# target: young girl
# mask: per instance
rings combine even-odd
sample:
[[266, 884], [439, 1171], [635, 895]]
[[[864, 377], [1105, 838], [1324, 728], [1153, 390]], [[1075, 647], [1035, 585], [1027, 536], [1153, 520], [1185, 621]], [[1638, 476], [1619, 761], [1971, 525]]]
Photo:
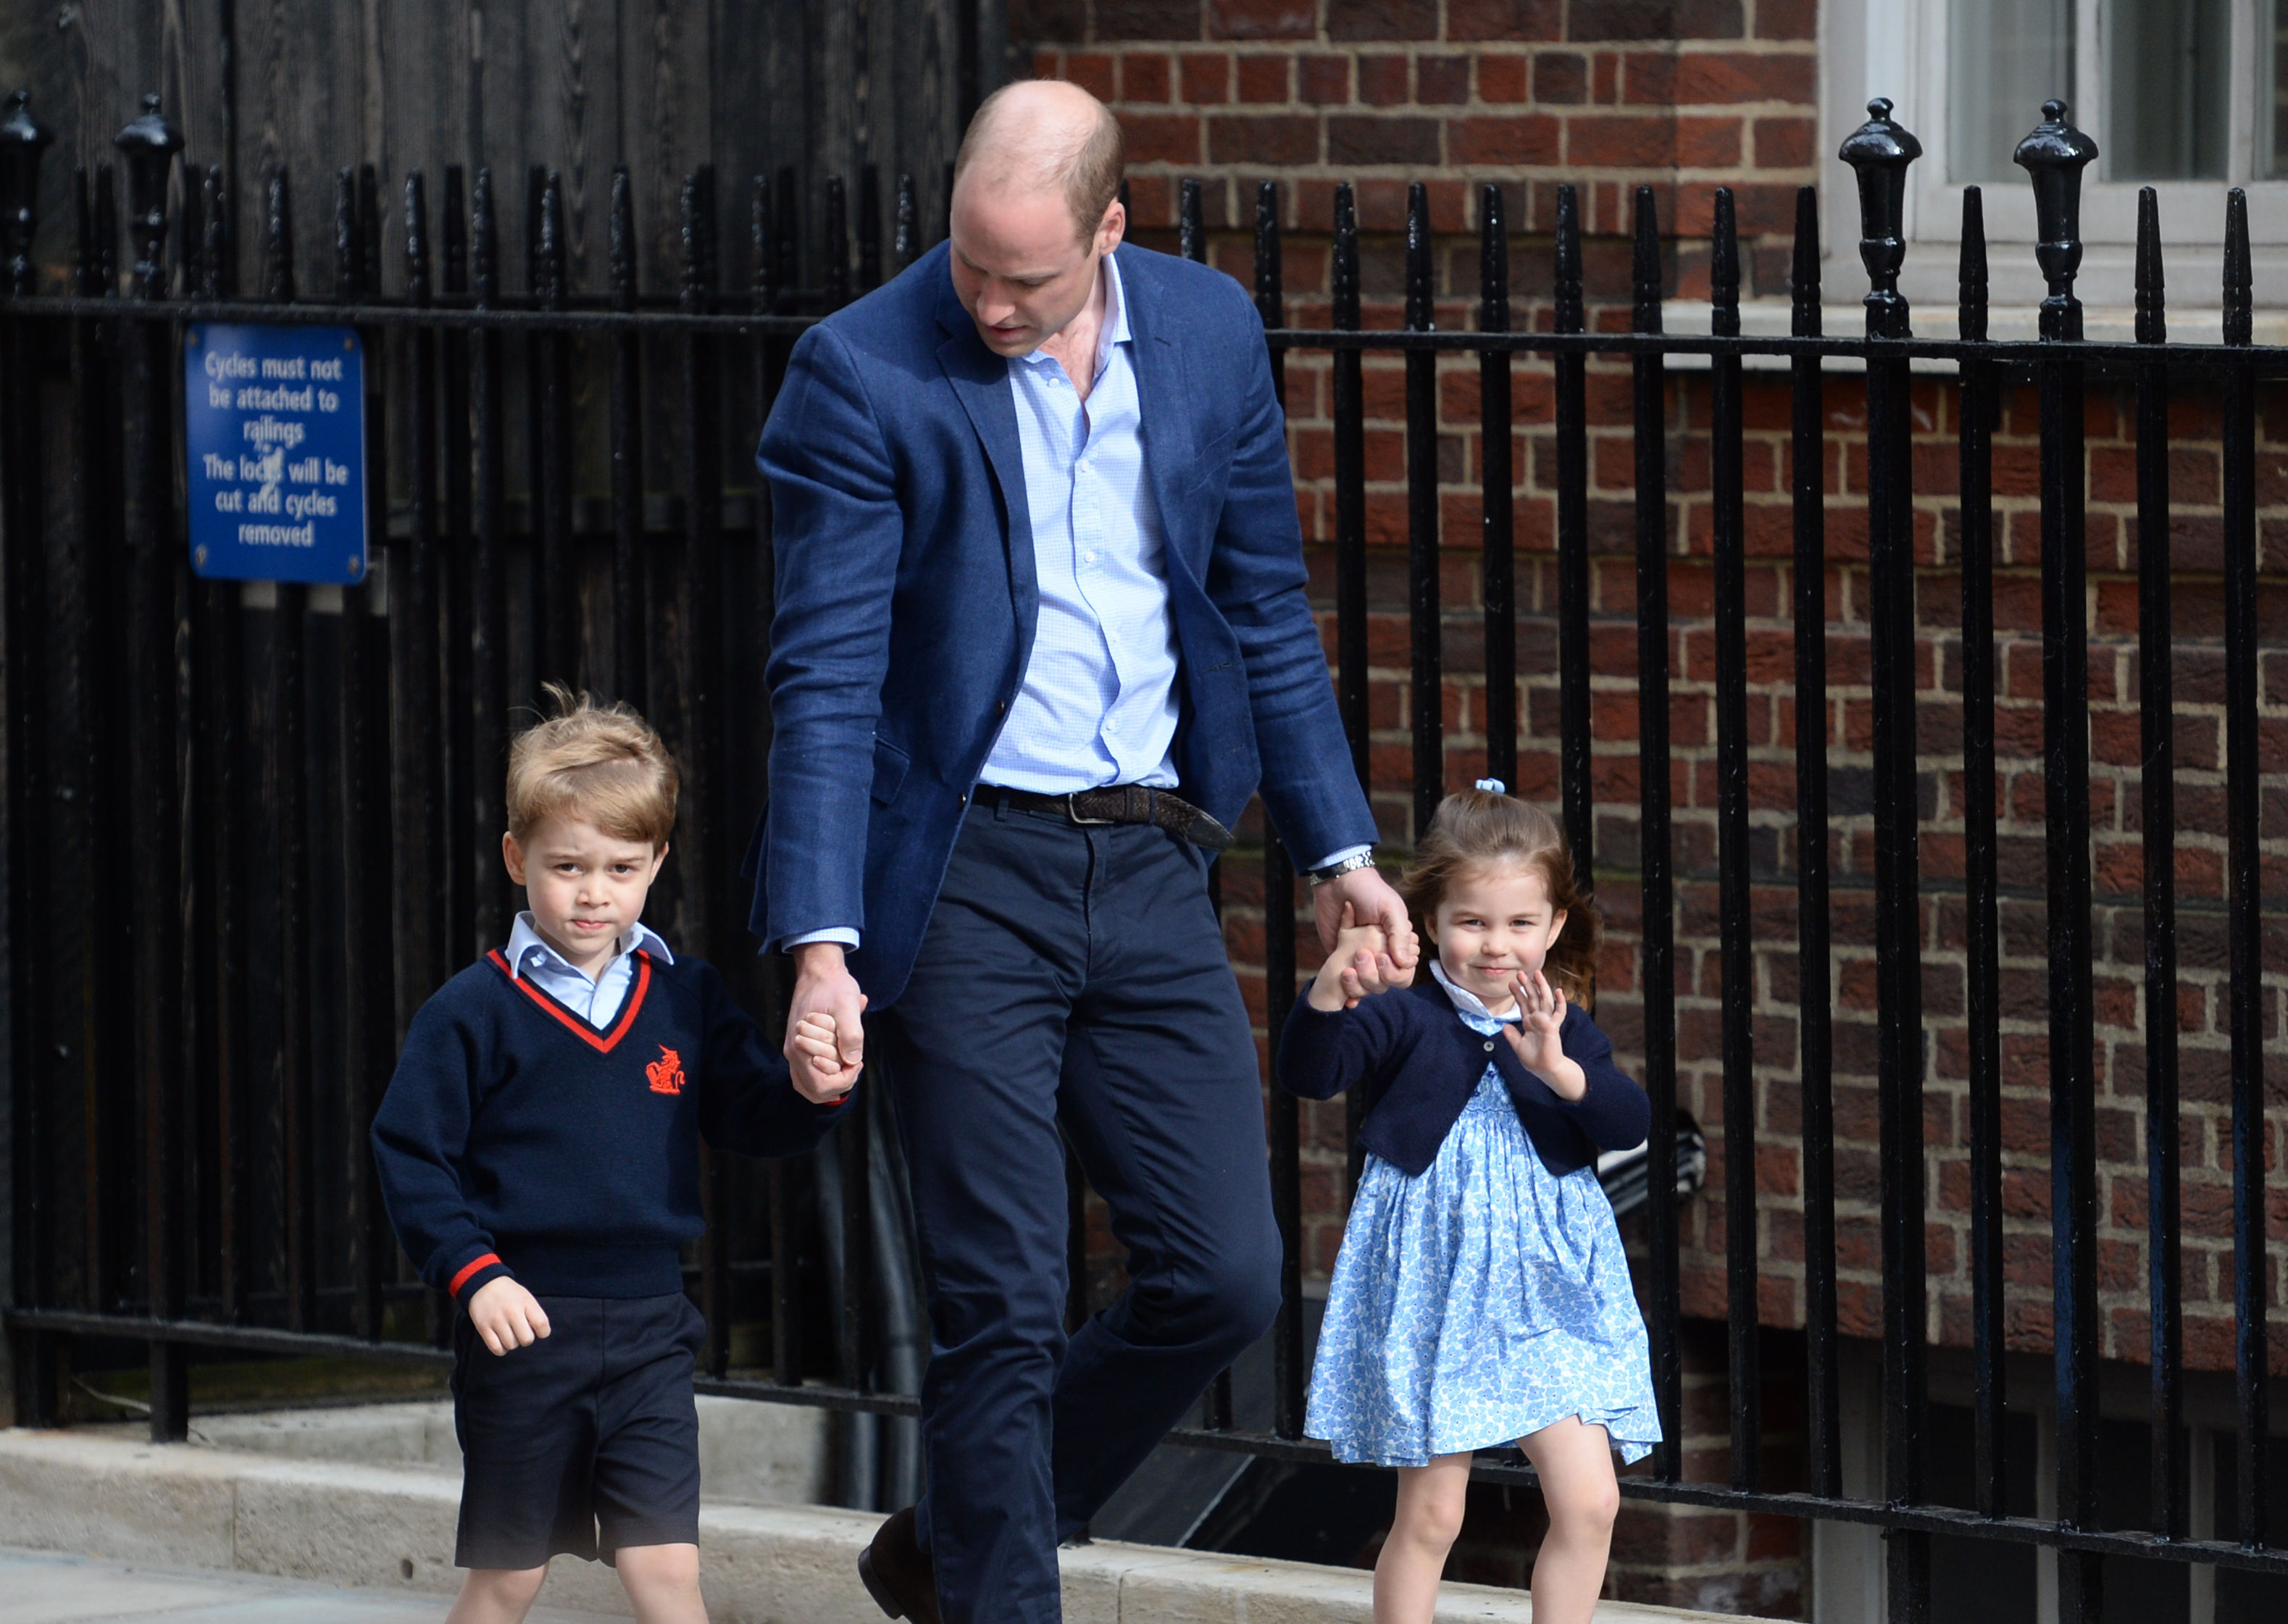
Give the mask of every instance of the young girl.
[[1489, 780], [1442, 803], [1400, 886], [1437, 957], [1410, 988], [1362, 998], [1360, 977], [1380, 934], [1351, 920], [1283, 1034], [1281, 1077], [1297, 1093], [1321, 1099], [1362, 1084], [1370, 1104], [1359, 1137], [1369, 1153], [1334, 1271], [1311, 1387], [1306, 1430], [1344, 1460], [1398, 1467], [1397, 1515], [1375, 1569], [1376, 1624], [1430, 1624], [1445, 1557], [1460, 1525], [1473, 1451], [1517, 1442], [1537, 1470], [1550, 1521], [1531, 1578], [1536, 1624], [1583, 1624], [1601, 1593], [1618, 1493], [1610, 1452], [1638, 1460], [1661, 1435], [1649, 1379], [1648, 1344], [1613, 1215], [1593, 1170], [1597, 1152], [1641, 1144], [1649, 1121], [1647, 1097], [1612, 1064], [1610, 1042], [1573, 1000], [1587, 990], [1601, 928], [1554, 820]]

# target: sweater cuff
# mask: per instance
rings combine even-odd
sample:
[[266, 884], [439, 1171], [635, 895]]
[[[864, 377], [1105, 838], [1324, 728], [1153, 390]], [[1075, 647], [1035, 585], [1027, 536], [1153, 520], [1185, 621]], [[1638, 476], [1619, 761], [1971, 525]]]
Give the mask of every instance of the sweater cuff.
[[512, 1273], [496, 1253], [488, 1250], [465, 1263], [448, 1278], [446, 1286], [449, 1295], [460, 1303], [465, 1303], [477, 1289], [497, 1278], [513, 1278]]

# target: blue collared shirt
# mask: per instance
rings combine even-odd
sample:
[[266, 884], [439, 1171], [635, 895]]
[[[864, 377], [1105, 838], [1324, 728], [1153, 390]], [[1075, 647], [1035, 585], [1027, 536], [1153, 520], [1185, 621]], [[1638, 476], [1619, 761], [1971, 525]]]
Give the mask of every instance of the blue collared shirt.
[[531, 911], [520, 912], [504, 953], [512, 978], [527, 977], [556, 1001], [600, 1031], [608, 1027], [622, 1006], [633, 978], [637, 949], [646, 950], [664, 964], [673, 964], [674, 957], [662, 937], [640, 922], [615, 940], [613, 954], [593, 979], [564, 959], [537, 931]]
[[1062, 363], [1043, 348], [1006, 363], [1016, 411], [1038, 590], [1037, 626], [1025, 675], [981, 774], [988, 784], [1053, 795], [1124, 782], [1172, 788], [1178, 778], [1171, 755], [1180, 717], [1175, 685], [1178, 660], [1164, 568], [1160, 516], [1147, 480], [1132, 340], [1116, 259], [1101, 261], [1106, 306], [1084, 402]]

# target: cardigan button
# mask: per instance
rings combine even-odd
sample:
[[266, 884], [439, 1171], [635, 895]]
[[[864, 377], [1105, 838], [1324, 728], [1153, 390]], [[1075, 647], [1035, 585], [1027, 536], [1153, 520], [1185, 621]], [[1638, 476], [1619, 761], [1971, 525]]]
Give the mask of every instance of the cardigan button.
[[1488, 1041], [1483, 1043], [1483, 1048], [1485, 1051], [1490, 1053], [1494, 1051], [1496, 1046], [1491, 1041]]

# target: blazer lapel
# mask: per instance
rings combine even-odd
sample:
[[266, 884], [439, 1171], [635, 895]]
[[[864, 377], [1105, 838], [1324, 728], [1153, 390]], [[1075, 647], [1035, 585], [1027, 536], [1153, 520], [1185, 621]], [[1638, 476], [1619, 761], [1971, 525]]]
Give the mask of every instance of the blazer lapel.
[[1037, 622], [1038, 587], [1021, 442], [1006, 361], [986, 347], [954, 291], [949, 274], [943, 275], [937, 319], [948, 336], [936, 356], [977, 435], [1001, 495], [1005, 520], [1003, 539], [1019, 635], [1018, 669], [1026, 668]]
[[1160, 328], [1154, 294], [1157, 292], [1143, 254], [1116, 250], [1131, 336], [1132, 360], [1136, 375], [1147, 477], [1157, 508], [1167, 555], [1180, 562], [1195, 582], [1204, 574], [1204, 540], [1181, 495], [1191, 488], [1195, 473], [1191, 400], [1182, 354]]

